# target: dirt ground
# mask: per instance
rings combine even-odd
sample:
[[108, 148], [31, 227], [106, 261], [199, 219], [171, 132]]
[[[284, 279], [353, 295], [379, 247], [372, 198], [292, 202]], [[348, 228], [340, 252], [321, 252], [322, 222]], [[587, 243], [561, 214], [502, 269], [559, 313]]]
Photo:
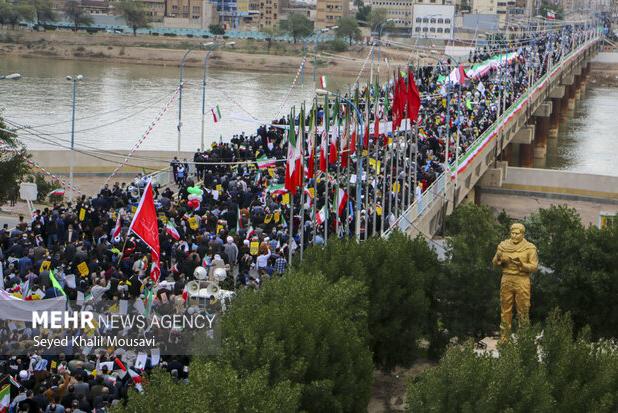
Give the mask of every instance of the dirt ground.
[[404, 411], [407, 385], [410, 379], [420, 374], [427, 369], [436, 365], [426, 360], [420, 360], [409, 369], [396, 368], [390, 373], [379, 371], [374, 371], [374, 382], [372, 388], [372, 395], [367, 409], [368, 413], [375, 413]]
[[[198, 48], [206, 39], [186, 38], [173, 38], [143, 35], [135, 37], [126, 35], [73, 33], [69, 31], [39, 32], [22, 31], [5, 31], [0, 34], [0, 55], [15, 55], [27, 57], [40, 57], [139, 64], [177, 66], [185, 51], [192, 46]], [[236, 40], [233, 47], [213, 52], [209, 60], [209, 67], [258, 72], [275, 71], [282, 73], [296, 73], [302, 59], [302, 43], [272, 42], [270, 49], [266, 41], [250, 40]], [[320, 52], [317, 57], [321, 73], [337, 75], [356, 75], [371, 48], [364, 45], [354, 45], [348, 51], [341, 53]], [[410, 56], [408, 51], [382, 47], [381, 59], [388, 59], [391, 66], [403, 66]], [[202, 66], [204, 51], [196, 50], [186, 62], [186, 66]], [[312, 47], [308, 57], [309, 62], [313, 62]]]

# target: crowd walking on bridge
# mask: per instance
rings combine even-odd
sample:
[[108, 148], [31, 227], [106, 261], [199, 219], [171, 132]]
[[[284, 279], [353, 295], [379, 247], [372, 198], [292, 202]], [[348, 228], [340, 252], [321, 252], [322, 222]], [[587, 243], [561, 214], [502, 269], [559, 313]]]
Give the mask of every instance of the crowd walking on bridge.
[[[323, 245], [330, 238], [357, 236], [360, 240], [387, 232], [401, 213], [422, 200], [423, 194], [441, 176], [449, 177], [474, 142], [544, 75], [595, 34], [589, 29], [566, 26], [554, 31], [527, 34], [499, 45], [481, 47], [471, 52], [467, 66], [446, 58], [435, 65], [401, 71], [384, 84], [373, 82], [344, 96], [324, 93], [299, 111], [260, 127], [254, 135], [239, 134], [204, 151], [198, 150], [192, 160], [174, 158], [171, 164], [174, 183], [154, 190], [160, 245], [160, 275], [152, 280], [150, 250], [140, 239], [126, 232], [144, 189], [150, 187], [143, 176], [130, 185], [105, 186], [97, 195], [39, 210], [29, 219], [22, 218], [15, 229], [0, 229], [0, 271], [2, 292], [23, 300], [49, 299], [65, 293], [72, 301], [80, 295], [95, 301], [142, 297], [154, 291], [153, 309], [169, 302], [186, 302], [186, 284], [193, 280], [196, 267], [228, 266], [225, 289], [258, 288], [264, 279], [278, 276], [311, 245]], [[0, 357], [0, 371], [11, 378], [18, 396], [14, 405], [15, 412], [68, 411], [101, 411], [124, 396], [142, 380], [118, 371], [123, 359], [106, 350], [99, 353], [44, 358], [32, 354], [21, 357]], [[17, 331], [4, 320], [0, 328], [1, 344], [29, 341], [36, 332], [30, 329]], [[164, 357], [161, 362], [180, 380], [186, 378], [188, 359]], [[114, 360], [113, 366], [97, 373], [97, 365]], [[154, 364], [150, 361], [134, 373], [140, 376]]]

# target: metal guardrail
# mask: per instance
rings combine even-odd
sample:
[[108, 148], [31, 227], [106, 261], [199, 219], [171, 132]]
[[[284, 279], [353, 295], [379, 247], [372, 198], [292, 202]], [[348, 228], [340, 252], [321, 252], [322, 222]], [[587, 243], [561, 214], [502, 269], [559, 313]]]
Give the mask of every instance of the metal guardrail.
[[[416, 219], [418, 219], [438, 198], [445, 199], [447, 196], [447, 188], [451, 183], [446, 180], [446, 172], [442, 172], [438, 177], [422, 194], [419, 198], [414, 201], [395, 221], [382, 235], [384, 238], [388, 238], [395, 228], [403, 232], [407, 231]], [[512, 114], [516, 108], [531, 96], [546, 80], [554, 75], [560, 68], [562, 64], [556, 64], [550, 71], [538, 79], [532, 87], [506, 110], [485, 132], [470, 145], [470, 149], [464, 153], [457, 165], [453, 164], [448, 166], [452, 176], [453, 171], [458, 169], [461, 164], [475, 149], [478, 144], [488, 138], [493, 133], [497, 126]], [[571, 59], [600, 38], [597, 36], [587, 42], [579, 48], [566, 55], [563, 60]]]
[[173, 178], [172, 174], [171, 167], [166, 167], [166, 168], [153, 172], [145, 176], [146, 178], [150, 178], [153, 184], [159, 184], [160, 187], [163, 187], [172, 183], [173, 182]]

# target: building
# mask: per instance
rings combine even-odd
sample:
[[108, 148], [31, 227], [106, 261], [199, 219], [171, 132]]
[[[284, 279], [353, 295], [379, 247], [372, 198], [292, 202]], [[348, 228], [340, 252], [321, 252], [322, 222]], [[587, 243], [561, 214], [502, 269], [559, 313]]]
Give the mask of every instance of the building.
[[337, 22], [341, 17], [348, 16], [350, 11], [350, 5], [349, 0], [317, 0], [315, 26], [317, 29], [332, 26], [337, 24]]
[[162, 22], [165, 15], [165, 0], [141, 0], [145, 10], [146, 15], [151, 22]]
[[258, 7], [259, 16], [258, 17], [258, 30], [278, 28], [281, 18], [281, 13], [283, 8], [288, 7], [289, 3], [288, 0], [259, 0]]
[[110, 15], [112, 8], [108, 1], [94, 0], [81, 0], [80, 4], [82, 9], [83, 10], [92, 15]]
[[471, 13], [473, 14], [486, 15], [497, 14], [497, 0], [472, 0], [471, 5]]
[[413, 9], [415, 2], [414, 0], [371, 0], [370, 4], [373, 10], [378, 8], [386, 10], [386, 19], [393, 19], [394, 27], [411, 29], [413, 21]]
[[414, 4], [414, 13], [413, 32], [415, 36], [426, 38], [430, 38], [450, 40], [453, 39], [455, 11], [455, 5], [439, 4]]

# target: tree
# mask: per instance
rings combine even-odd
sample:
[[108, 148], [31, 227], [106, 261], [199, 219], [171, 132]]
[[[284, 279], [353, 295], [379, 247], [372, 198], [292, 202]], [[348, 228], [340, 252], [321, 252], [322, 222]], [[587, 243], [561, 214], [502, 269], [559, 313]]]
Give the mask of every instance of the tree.
[[447, 220], [446, 226], [447, 246], [447, 258], [445, 275], [440, 281], [438, 291], [441, 320], [451, 336], [463, 339], [471, 335], [478, 340], [495, 332], [499, 324], [499, 294], [500, 272], [492, 267], [492, 260], [498, 244], [505, 235], [502, 228], [494, 218], [487, 207], [467, 203], [459, 206]]
[[349, 45], [351, 46], [353, 40], [358, 40], [361, 36], [361, 32], [357, 22], [356, 18], [350, 16], [346, 16], [339, 19], [338, 24], [338, 28], [336, 29], [336, 33], [338, 37], [347, 37], [349, 41]]
[[69, 0], [65, 3], [64, 10], [65, 14], [68, 19], [73, 22], [74, 32], [78, 30], [80, 26], [90, 26], [93, 22], [92, 17], [83, 9], [81, 5], [81, 1], [77, 0]]
[[579, 330], [589, 324], [593, 337], [614, 337], [618, 328], [618, 304], [614, 298], [618, 292], [618, 269], [615, 264], [615, 258], [618, 254], [618, 226], [614, 224], [601, 229], [594, 227], [584, 228], [576, 211], [565, 206], [554, 206], [539, 211], [525, 220], [527, 237], [538, 246], [540, 261], [544, 268], [533, 280], [533, 295], [532, 316], [533, 320], [542, 320], [555, 306], [571, 313], [575, 326]]
[[36, 20], [36, 25], [43, 23], [53, 22], [57, 20], [57, 16], [53, 8], [52, 0], [32, 0], [32, 3]]
[[9, 199], [16, 199], [19, 189], [19, 184], [24, 176], [28, 173], [29, 169], [27, 160], [30, 156], [27, 152], [25, 147], [18, 139], [16, 134], [7, 130], [9, 130], [0, 116], [0, 205]]
[[591, 342], [585, 333], [573, 340], [574, 328], [568, 316], [555, 312], [550, 315], [541, 335], [541, 326], [520, 330], [518, 337], [500, 348], [500, 357], [494, 357], [488, 354], [476, 355], [473, 343], [450, 348], [437, 368], [428, 370], [408, 386], [408, 412], [438, 411], [443, 412], [467, 411], [474, 412], [578, 412], [584, 411], [611, 412], [618, 410], [618, 399], [615, 392], [618, 387], [618, 353], [611, 342]]
[[263, 285], [257, 292], [246, 290], [241, 292], [223, 318], [223, 334], [225, 341], [220, 358], [221, 362], [231, 367], [243, 381], [259, 370], [265, 369], [270, 388], [285, 385], [300, 389], [300, 402], [297, 408], [289, 411], [323, 412], [327, 411], [348, 412], [365, 411], [369, 399], [373, 368], [367, 342], [367, 303], [362, 283], [346, 278], [332, 284], [325, 276], [318, 273], [293, 272], [287, 272], [285, 277], [271, 280]]
[[368, 22], [372, 31], [377, 30], [378, 26], [383, 23], [387, 20], [387, 10], [383, 8], [375, 8], [370, 11], [368, 17]]
[[9, 25], [13, 28], [23, 20], [32, 20], [34, 14], [34, 10], [31, 5], [25, 4], [4, 2], [0, 4], [0, 25]]
[[371, 10], [371, 6], [370, 6], [360, 5], [362, 6], [358, 6], [358, 10], [355, 17], [356, 17], [357, 21], [368, 23]]
[[135, 37], [136, 35], [137, 29], [142, 28], [148, 27], [149, 22], [142, 2], [138, 2], [134, 0], [123, 0], [115, 6], [119, 11], [120, 15], [124, 17], [127, 23], [127, 25], [131, 27]]
[[307, 18], [304, 14], [294, 13], [289, 15], [287, 21], [282, 21], [282, 29], [290, 35], [292, 36], [294, 44], [299, 38], [303, 38], [309, 36], [313, 31], [313, 22]]
[[225, 30], [221, 25], [217, 24], [210, 24], [209, 27], [209, 31], [214, 35], [223, 35], [225, 34]]
[[400, 233], [394, 233], [388, 240], [373, 238], [359, 244], [352, 240], [331, 240], [325, 248], [308, 249], [300, 267], [308, 271], [322, 271], [330, 280], [335, 281], [351, 277], [362, 282], [367, 286], [369, 305], [369, 323], [370, 345], [376, 365], [389, 370], [397, 365], [409, 366], [421, 353], [417, 342], [424, 337], [433, 337], [437, 328], [437, 314], [435, 306], [434, 293], [435, 282], [441, 269], [436, 255], [429, 247], [424, 239], [418, 238], [413, 240]]
[[180, 411], [190, 413], [210, 413], [248, 411], [277, 413], [296, 410], [299, 402], [300, 388], [292, 386], [289, 381], [270, 387], [266, 368], [251, 373], [247, 378], [241, 378], [230, 366], [199, 358], [195, 358], [189, 366], [190, 379], [188, 384], [175, 382], [167, 371], [157, 368], [150, 375], [148, 383], [144, 385], [144, 393], [140, 394], [134, 391], [129, 392], [126, 406], [119, 406], [111, 411], [115, 413], [162, 412]]

